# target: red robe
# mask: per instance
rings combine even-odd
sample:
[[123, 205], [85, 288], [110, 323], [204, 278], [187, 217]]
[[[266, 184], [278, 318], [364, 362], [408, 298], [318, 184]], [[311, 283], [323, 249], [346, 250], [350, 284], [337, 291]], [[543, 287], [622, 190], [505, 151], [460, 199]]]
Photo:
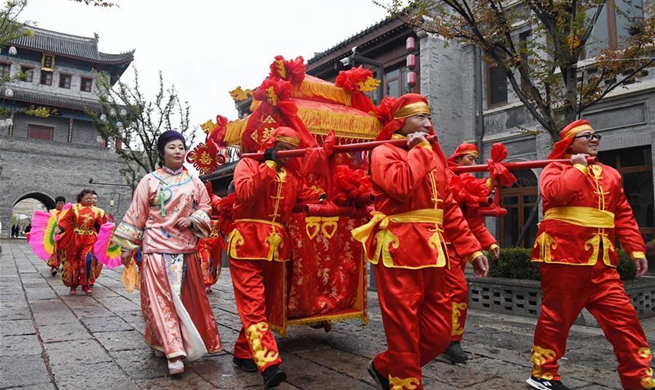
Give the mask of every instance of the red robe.
[[637, 315], [616, 270], [617, 258], [614, 242], [616, 236], [632, 258], [644, 258], [645, 246], [622, 186], [620, 174], [614, 169], [601, 163], [588, 166], [551, 163], [542, 172], [540, 180], [544, 211], [544, 218], [540, 225], [532, 253], [533, 261], [541, 263], [543, 297], [541, 311], [535, 332], [532, 354], [532, 377], [559, 380], [558, 361], [565, 353], [568, 331], [583, 308], [587, 308], [597, 320], [614, 349], [619, 365], [618, 370], [623, 388], [629, 389], [653, 388], [655, 384], [649, 364], [651, 353]]
[[448, 264], [446, 241], [442, 232], [446, 233], [461, 256], [474, 257], [481, 248], [469, 229], [458, 206], [453, 199], [446, 179], [445, 164], [426, 143], [408, 150], [388, 145], [379, 146], [372, 153], [371, 162], [374, 202], [376, 213], [370, 223], [353, 231], [353, 235], [363, 243], [369, 261], [373, 263], [378, 287], [378, 293], [387, 341], [387, 350], [374, 358], [373, 364], [381, 374], [388, 377], [394, 389], [423, 389], [421, 368], [448, 347], [451, 324], [450, 311], [444, 285], [444, 272]]
[[217, 282], [221, 272], [222, 256], [223, 250], [225, 247], [225, 242], [219, 231], [220, 220], [211, 220], [211, 232], [209, 237], [205, 238], [199, 238], [196, 248], [199, 257], [201, 261], [201, 267], [205, 288], [209, 291], [210, 287]]
[[233, 282], [237, 307], [243, 327], [235, 346], [234, 356], [243, 359], [253, 359], [261, 372], [273, 365], [279, 365], [281, 361], [277, 345], [267, 322], [267, 308], [272, 302], [266, 302], [266, 297], [271, 289], [265, 289], [265, 283], [279, 284], [279, 275], [286, 270], [285, 263], [291, 258], [291, 243], [285, 226], [292, 213], [294, 205], [299, 201], [318, 199], [318, 194], [303, 185], [301, 178], [291, 169], [277, 169], [275, 164], [271, 162], [260, 163], [251, 159], [243, 159], [237, 165], [234, 175], [236, 199], [233, 209], [234, 228], [228, 236], [227, 250], [230, 261], [230, 271]]
[[[498, 246], [495, 238], [489, 233], [484, 223], [484, 217], [476, 212], [480, 206], [479, 202], [488, 198], [491, 194], [487, 178], [476, 178], [469, 173], [455, 174], [452, 170], [447, 169], [449, 182], [454, 197], [462, 211], [465, 218], [471, 230], [483, 249], [492, 250]], [[458, 342], [462, 340], [467, 316], [468, 302], [468, 286], [464, 273], [467, 262], [459, 257], [453, 247], [448, 246], [451, 265], [446, 273], [446, 281], [451, 301], [451, 316], [452, 322], [451, 341]]]
[[64, 231], [60, 246], [65, 248], [65, 260], [62, 272], [62, 280], [66, 286], [73, 288], [80, 286], [93, 286], [103, 266], [93, 257], [93, 246], [96, 240], [99, 227], [107, 221], [104, 210], [93, 206], [84, 206], [78, 203], [73, 205], [59, 216], [58, 226]]

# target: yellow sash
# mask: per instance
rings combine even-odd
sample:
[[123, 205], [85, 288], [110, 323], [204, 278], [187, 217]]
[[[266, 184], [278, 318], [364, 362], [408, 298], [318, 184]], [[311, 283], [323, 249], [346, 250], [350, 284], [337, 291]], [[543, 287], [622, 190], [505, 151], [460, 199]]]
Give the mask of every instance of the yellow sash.
[[569, 207], [557, 207], [549, 209], [544, 216], [544, 220], [555, 220], [583, 227], [606, 228], [614, 228], [614, 214], [608, 211], [600, 210], [590, 207], [582, 207], [573, 206]]
[[[267, 255], [268, 260], [271, 260], [279, 258], [279, 249], [283, 244], [283, 239], [280, 233], [278, 233], [275, 229], [271, 229], [269, 236], [265, 239], [265, 243], [269, 246], [269, 252]], [[238, 229], [234, 229], [227, 238], [231, 258], [239, 258], [235, 247], [243, 245], [245, 241]], [[238, 219], [233, 222], [247, 222], [264, 224], [284, 230], [285, 226], [279, 223], [267, 220], [255, 219]]]
[[[548, 210], [544, 216], [544, 220], [555, 220], [583, 227], [587, 227], [603, 229], [606, 228], [611, 229], [615, 227], [614, 220], [614, 214], [608, 211], [600, 210], [590, 207], [569, 206], [571, 207], [556, 207]], [[615, 249], [606, 232], [600, 230], [584, 243], [585, 250], [592, 250], [592, 254], [587, 263], [591, 265], [596, 264], [602, 244], [602, 254], [603, 262], [610, 267], [611, 263], [609, 255], [609, 251]], [[545, 251], [543, 257], [547, 263], [550, 258], [549, 248], [553, 244], [542, 241], [548, 239], [555, 241], [544, 233], [536, 239], [542, 243], [542, 251]]]
[[[439, 226], [443, 224], [443, 217], [444, 211], [440, 209], [421, 209], [392, 215], [386, 215], [380, 212], [374, 212], [372, 218], [368, 223], [357, 228], [353, 229], [351, 233], [356, 240], [362, 243], [368, 260], [373, 264], [377, 264], [382, 256], [384, 266], [393, 267], [393, 261], [389, 252], [389, 246], [392, 245], [397, 249], [399, 245], [399, 239], [392, 233], [388, 230], [389, 222], [400, 223], [427, 223], [434, 224]], [[430, 239], [430, 243], [432, 247], [439, 248], [437, 262], [437, 266], [446, 266], [446, 260], [444, 248], [441, 246], [442, 238], [440, 228], [437, 228], [434, 234]], [[373, 233], [377, 225], [380, 229], [375, 235], [377, 242], [375, 253], [371, 258], [367, 252], [366, 242]]]

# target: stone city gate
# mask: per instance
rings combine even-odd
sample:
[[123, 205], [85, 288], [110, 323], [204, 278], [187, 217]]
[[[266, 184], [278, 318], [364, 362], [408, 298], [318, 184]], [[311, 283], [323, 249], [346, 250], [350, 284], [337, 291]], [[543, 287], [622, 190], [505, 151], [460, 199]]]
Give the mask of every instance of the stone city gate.
[[83, 189], [87, 188], [95, 190], [99, 196], [98, 206], [110, 213], [117, 219], [121, 218], [129, 206], [132, 195], [131, 189], [119, 172], [125, 167], [113, 151], [96, 146], [51, 142], [26, 138], [0, 136], [0, 221], [3, 227], [0, 238], [10, 238], [12, 210], [19, 201], [30, 198], [36, 199], [49, 209], [55, 208], [54, 198], [59, 195], [64, 196], [67, 202], [74, 202], [77, 194]]

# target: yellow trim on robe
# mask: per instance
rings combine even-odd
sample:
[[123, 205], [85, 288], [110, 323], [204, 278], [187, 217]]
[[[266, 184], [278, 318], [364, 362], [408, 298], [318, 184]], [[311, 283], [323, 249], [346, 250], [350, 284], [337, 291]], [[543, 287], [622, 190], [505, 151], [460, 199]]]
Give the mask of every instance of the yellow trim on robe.
[[390, 374], [389, 378], [390, 386], [390, 390], [402, 390], [407, 389], [411, 390], [416, 389], [421, 385], [420, 379], [411, 377], [407, 378], [403, 378], [393, 377]]
[[471, 263], [478, 257], [483, 255], [483, 253], [481, 251], [477, 251], [469, 255], [465, 256], [467, 262]]
[[534, 345], [531, 352], [531, 361], [533, 364], [533, 369], [531, 374], [537, 378], [548, 380], [552, 380], [554, 376], [553, 373], [544, 371], [542, 367], [544, 364], [553, 360], [556, 358], [556, 354], [554, 350], [549, 349]]
[[[392, 245], [397, 248], [399, 244], [399, 240], [388, 228], [390, 222], [399, 223], [428, 223], [438, 225], [443, 225], [444, 210], [440, 209], [420, 209], [403, 213], [391, 215], [386, 215], [380, 212], [374, 212], [370, 221], [366, 224], [352, 230], [351, 233], [355, 239], [363, 244], [366, 256], [369, 262], [373, 264], [378, 264], [381, 257], [384, 265], [391, 268], [400, 268], [417, 269], [426, 267], [403, 267], [395, 266], [389, 252], [389, 246]], [[366, 243], [379, 225], [379, 230], [375, 235], [377, 242], [375, 252], [371, 258], [367, 252]], [[437, 228], [430, 240], [434, 247], [440, 246], [443, 241], [440, 229]], [[446, 259], [444, 247], [440, 248], [437, 260], [437, 266], [442, 267], [446, 265]]]
[[[227, 250], [230, 257], [240, 260], [261, 260], [261, 258], [247, 258], [238, 256], [237, 247], [245, 244], [245, 240], [238, 228], [234, 228], [227, 238], [228, 247]], [[269, 252], [267, 255], [267, 260], [271, 261], [279, 257], [279, 249], [283, 242], [282, 236], [274, 228], [265, 240], [269, 247]], [[285, 225], [275, 222], [267, 220], [243, 218], [244, 219], [238, 219], [234, 221], [235, 223], [239, 222], [258, 223], [276, 227], [281, 230], [285, 230]]]
[[262, 336], [269, 330], [269, 325], [265, 322], [260, 322], [250, 326], [245, 330], [245, 334], [250, 343], [253, 354], [253, 359], [258, 367], [263, 367], [268, 363], [276, 360], [280, 355], [275, 351], [269, 351], [261, 340]]
[[582, 164], [577, 163], [572, 166], [577, 169], [583, 173], [585, 175], [587, 175], [589, 172], [589, 168], [586, 166]]
[[644, 252], [639, 251], [635, 251], [630, 254], [631, 259], [633, 260], [642, 259], [646, 259], [646, 256]]
[[[605, 210], [601, 210], [591, 207], [570, 206], [568, 207], [555, 207], [548, 210], [544, 216], [544, 220], [554, 220], [567, 223], [578, 226], [602, 229], [611, 229], [615, 227], [614, 220], [614, 214]], [[592, 254], [587, 263], [579, 265], [595, 265], [602, 246], [602, 258], [604, 263], [609, 266], [611, 265], [609, 251], [614, 249], [613, 243], [609, 239], [607, 234], [600, 231], [584, 243], [585, 250], [592, 250]], [[542, 251], [549, 251], [548, 247], [550, 243], [543, 241], [549, 238], [553, 241], [548, 235], [542, 237], [545, 233], [536, 238], [542, 244]], [[553, 263], [549, 253], [544, 252], [542, 259], [547, 263]]]

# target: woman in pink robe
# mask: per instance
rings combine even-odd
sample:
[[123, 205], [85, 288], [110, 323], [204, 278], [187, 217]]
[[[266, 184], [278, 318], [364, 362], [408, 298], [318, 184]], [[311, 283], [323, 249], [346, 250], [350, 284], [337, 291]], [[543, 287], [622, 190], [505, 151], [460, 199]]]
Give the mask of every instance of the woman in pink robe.
[[160, 136], [157, 145], [163, 164], [161, 168], [145, 176], [140, 182], [134, 194], [131, 206], [114, 232], [113, 241], [121, 245], [123, 251], [121, 257], [124, 265], [128, 265], [135, 250], [141, 245], [142, 251], [140, 286], [142, 312], [146, 323], [145, 340], [158, 356], [166, 355], [168, 361], [168, 367], [171, 374], [181, 374], [184, 370], [182, 359], [193, 361], [207, 354], [219, 352], [222, 348], [215, 320], [205, 291], [201, 265], [195, 249], [198, 237], [206, 238], [210, 233], [210, 199], [204, 186], [198, 178], [191, 176], [183, 166], [186, 146], [183, 136], [175, 131], [167, 131]]

